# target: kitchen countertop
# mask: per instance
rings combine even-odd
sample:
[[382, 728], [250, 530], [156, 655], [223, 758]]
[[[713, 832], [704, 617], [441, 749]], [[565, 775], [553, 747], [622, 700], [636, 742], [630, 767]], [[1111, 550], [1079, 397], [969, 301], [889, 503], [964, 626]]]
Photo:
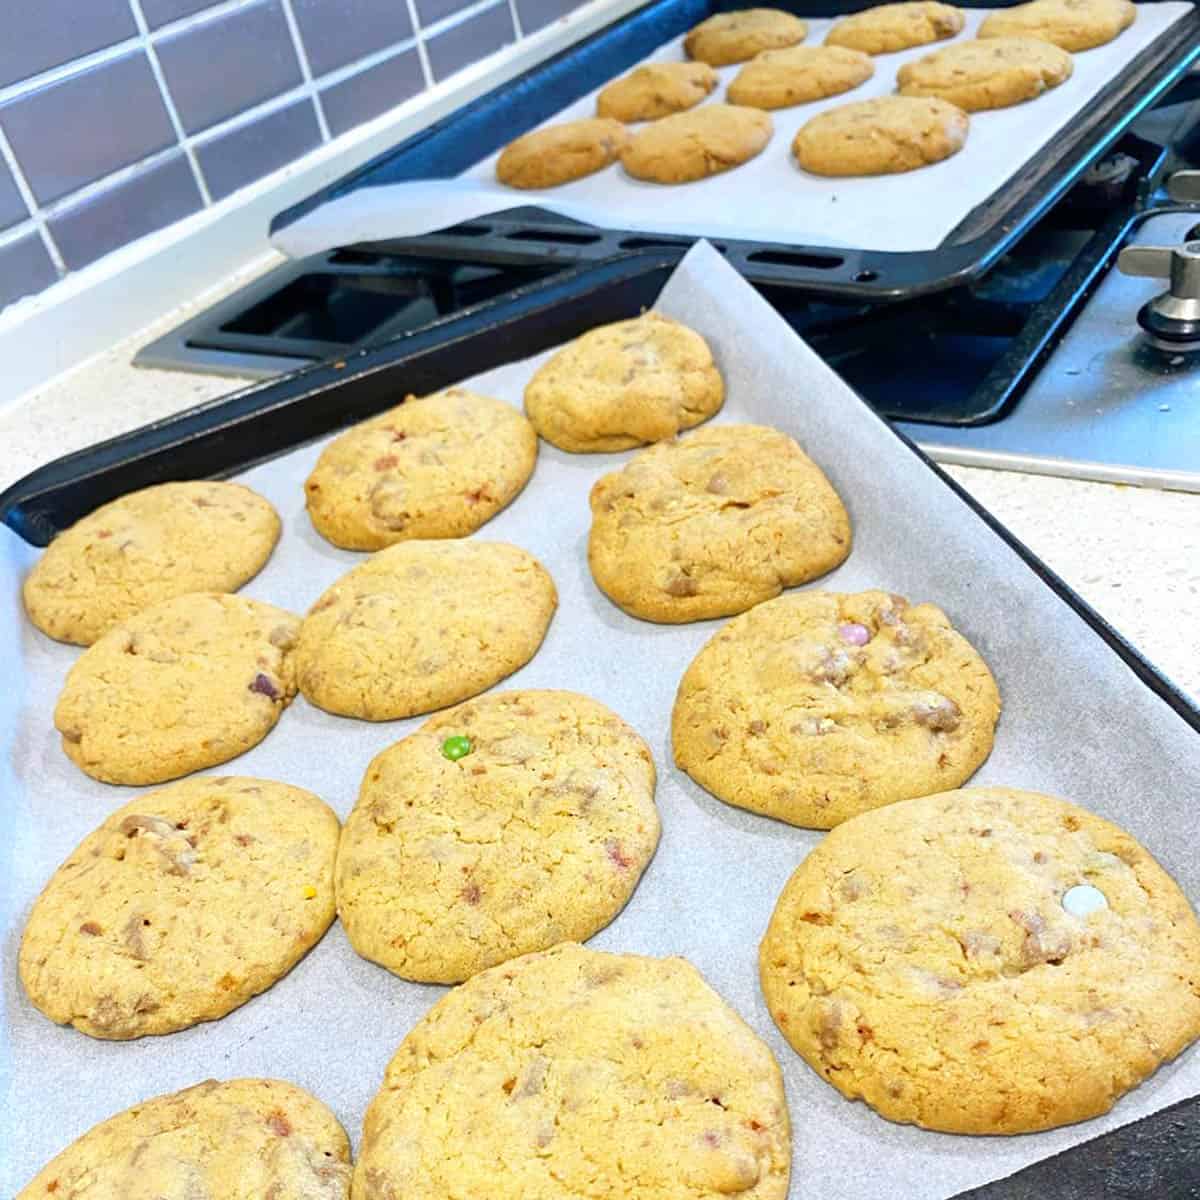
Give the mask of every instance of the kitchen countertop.
[[[1200, 496], [975, 468], [948, 467], [950, 474], [1184, 691], [1200, 702]], [[130, 360], [136, 349], [278, 263], [273, 254], [256, 261], [189, 304], [164, 315], [160, 321], [40, 389], [0, 409], [0, 490], [51, 459], [240, 388], [251, 381], [131, 367]]]

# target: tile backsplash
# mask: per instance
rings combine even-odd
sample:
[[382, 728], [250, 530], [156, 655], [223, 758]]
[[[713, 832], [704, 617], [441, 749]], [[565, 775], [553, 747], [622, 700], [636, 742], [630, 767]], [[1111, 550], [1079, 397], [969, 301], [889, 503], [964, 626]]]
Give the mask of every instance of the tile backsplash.
[[41, 0], [9, 6], [0, 45], [0, 307], [43, 288], [114, 250], [210, 205], [576, 8], [583, 0]]

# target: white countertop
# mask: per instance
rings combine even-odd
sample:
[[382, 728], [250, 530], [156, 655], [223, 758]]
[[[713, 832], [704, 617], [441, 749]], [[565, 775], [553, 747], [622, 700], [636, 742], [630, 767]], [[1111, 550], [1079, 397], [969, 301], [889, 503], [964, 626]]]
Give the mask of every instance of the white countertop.
[[[1200, 700], [1200, 494], [1175, 493], [1014, 473], [954, 467], [948, 472], [1182, 689]], [[134, 350], [274, 264], [271, 258], [257, 261], [193, 303], [165, 315], [158, 323], [0, 411], [0, 489], [51, 459], [224, 394], [250, 382], [168, 371], [136, 369], [129, 364]], [[1033, 653], [1053, 653], [1053, 647], [1030, 647]]]

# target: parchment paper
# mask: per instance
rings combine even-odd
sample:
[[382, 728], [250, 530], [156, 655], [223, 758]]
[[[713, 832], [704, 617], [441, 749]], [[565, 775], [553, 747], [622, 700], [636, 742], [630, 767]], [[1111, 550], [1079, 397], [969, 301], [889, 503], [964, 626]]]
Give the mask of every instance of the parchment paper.
[[[971, 115], [971, 130], [963, 151], [941, 163], [900, 176], [827, 180], [798, 170], [789, 149], [799, 127], [823, 109], [893, 93], [899, 66], [953, 43], [948, 42], [875, 57], [875, 77], [850, 93], [773, 112], [775, 132], [765, 151], [749, 163], [722, 175], [684, 185], [666, 186], [635, 180], [617, 166], [558, 188], [527, 191], [506, 188], [494, 181], [495, 154], [453, 181], [418, 182], [361, 188], [326, 204], [272, 236], [281, 251], [298, 257], [353, 243], [422, 234], [529, 203], [599, 226], [669, 234], [766, 240], [785, 243], [854, 247], [887, 251], [934, 250], [973, 208], [988, 198], [1093, 99], [1134, 57], [1194, 6], [1182, 0], [1140, 4], [1134, 25], [1109, 44], [1075, 55], [1073, 77], [1030, 103]], [[596, 115], [594, 91], [543, 124]], [[643, 61], [670, 61], [684, 58], [681, 37], [665, 44]], [[990, 10], [969, 9], [958, 41], [970, 39]], [[812, 19], [806, 45], [821, 44], [833, 19]], [[705, 103], [720, 102], [740, 66], [720, 68], [721, 85]]]
[[[1200, 738], [1132, 673], [985, 525], [903, 446], [710, 247], [700, 244], [690, 253], [662, 294], [659, 307], [706, 336], [728, 383], [728, 400], [717, 422], [770, 422], [792, 433], [827, 471], [850, 508], [855, 548], [846, 564], [818, 585], [846, 591], [878, 586], [941, 605], [992, 665], [1006, 703], [995, 750], [976, 779], [1058, 793], [1124, 824], [1155, 853], [1194, 899], [1200, 896], [1196, 809]], [[669, 715], [680, 674], [721, 621], [674, 627], [638, 622], [615, 609], [591, 582], [585, 559], [590, 484], [629, 455], [567, 455], [544, 444], [526, 492], [476, 536], [513, 541], [537, 555], [556, 579], [561, 603], [540, 653], [504, 686], [578, 689], [613, 707], [648, 740], [660, 770], [661, 847], [626, 910], [591, 943], [604, 949], [687, 956], [770, 1044], [784, 1068], [794, 1131], [793, 1200], [932, 1200], [977, 1185], [1200, 1090], [1200, 1053], [1193, 1049], [1126, 1098], [1109, 1117], [1055, 1132], [1007, 1139], [933, 1134], [888, 1123], [862, 1104], [846, 1101], [804, 1064], [778, 1035], [763, 1005], [756, 977], [757, 945], [784, 881], [821, 836], [726, 806], [689, 781], [670, 761]], [[51, 724], [52, 704], [77, 650], [48, 641], [19, 615], [18, 583], [36, 554], [5, 529], [0, 549], [4, 605], [0, 636], [7, 686], [0, 690], [4, 820], [0, 866], [10, 883], [2, 954], [8, 1042], [0, 1050], [9, 1090], [0, 1107], [0, 1195], [9, 1196], [58, 1150], [103, 1118], [143, 1098], [212, 1077], [279, 1076], [306, 1086], [331, 1106], [357, 1142], [363, 1112], [395, 1047], [444, 989], [405, 983], [355, 956], [338, 924], [286, 979], [219, 1022], [133, 1043], [104, 1043], [53, 1025], [33, 1010], [18, 985], [15, 963], [20, 930], [35, 893], [81, 838], [135, 791], [91, 782], [65, 758]], [[421, 719], [377, 725], [326, 715], [298, 697], [263, 744], [216, 771], [274, 778], [312, 789], [346, 815], [370, 757], [418, 726]], [[335, 550], [312, 532], [300, 486], [322, 447], [314, 443], [251, 471], [243, 478], [271, 499], [284, 517], [284, 536], [270, 563], [245, 593], [301, 612], [361, 556]], [[538, 359], [501, 368], [467, 383], [516, 405]]]

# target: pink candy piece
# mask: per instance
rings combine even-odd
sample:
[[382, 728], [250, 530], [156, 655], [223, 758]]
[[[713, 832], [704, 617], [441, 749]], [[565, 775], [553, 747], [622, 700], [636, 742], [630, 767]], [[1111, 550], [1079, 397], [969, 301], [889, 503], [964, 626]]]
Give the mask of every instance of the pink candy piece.
[[871, 640], [871, 633], [864, 625], [857, 623], [843, 623], [838, 626], [838, 635], [843, 642], [849, 645], [862, 646]]

